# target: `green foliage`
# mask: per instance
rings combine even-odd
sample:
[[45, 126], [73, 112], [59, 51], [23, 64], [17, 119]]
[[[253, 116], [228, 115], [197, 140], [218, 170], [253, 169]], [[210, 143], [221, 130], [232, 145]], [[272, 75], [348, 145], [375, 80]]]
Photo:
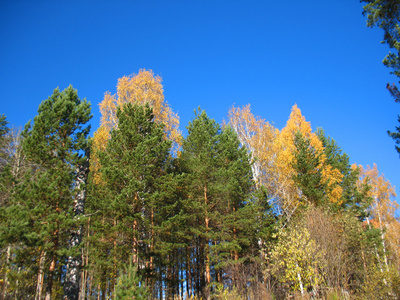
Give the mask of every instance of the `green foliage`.
[[366, 299], [399, 299], [399, 289], [400, 277], [398, 271], [393, 268], [387, 270], [382, 268], [377, 264], [371, 264], [368, 274], [367, 280], [363, 286], [362, 293]]
[[[106, 147], [97, 153], [96, 174], [91, 173], [87, 189], [85, 215], [77, 223], [73, 208], [78, 193], [75, 182], [78, 167], [86, 158], [82, 155], [89, 144], [87, 138], [89, 127], [84, 127], [90, 117], [90, 104], [79, 99], [75, 90], [70, 87], [61, 92], [57, 89], [41, 106], [32, 126], [28, 123], [24, 132], [23, 149], [30, 169], [17, 176], [12, 172], [13, 158], [6, 157], [0, 176], [2, 202], [0, 206], [0, 275], [8, 297], [28, 299], [36, 293], [36, 280], [43, 274], [44, 295], [60, 298], [66, 288], [66, 258], [82, 251], [82, 284], [80, 288], [87, 298], [146, 299], [150, 298], [227, 299], [280, 299], [287, 297], [320, 297], [326, 299], [341, 299], [349, 296], [381, 299], [399, 297], [399, 273], [390, 259], [396, 256], [395, 249], [388, 247], [384, 250], [381, 230], [363, 223], [370, 200], [367, 196], [369, 185], [357, 182], [359, 171], [350, 166], [348, 157], [332, 139], [319, 130], [318, 135], [323, 147], [297, 132], [293, 154], [294, 181], [301, 191], [305, 205], [285, 220], [271, 206], [270, 192], [263, 186], [255, 186], [252, 176], [249, 152], [242, 147], [234, 130], [229, 126], [220, 126], [199, 108], [188, 126], [188, 136], [183, 140], [182, 151], [175, 159], [170, 156], [171, 143], [165, 136], [164, 125], [156, 122], [151, 107], [127, 104], [117, 108], [118, 125], [111, 131]], [[86, 240], [74, 249], [67, 248], [71, 227], [85, 226]], [[9, 146], [3, 137], [8, 137], [5, 116], [0, 116], [0, 137], [4, 147]], [[339, 185], [338, 202], [328, 201], [332, 188], [329, 182]], [[390, 260], [386, 269], [382, 257], [386, 255]], [[330, 177], [325, 175], [332, 170], [336, 173]]]
[[216, 287], [215, 291], [213, 294], [213, 299], [222, 300], [239, 300], [243, 299], [238, 292], [235, 287], [231, 290], [230, 290], [226, 288], [221, 284], [217, 284]]
[[201, 284], [200, 289], [204, 289], [206, 283], [216, 280], [220, 280], [227, 269], [234, 269], [234, 265], [243, 259], [246, 253], [257, 248], [256, 227], [260, 224], [261, 212], [258, 216], [259, 207], [252, 195], [254, 184], [252, 179], [250, 161], [246, 149], [240, 147], [240, 143], [235, 132], [228, 126], [222, 129], [215, 121], [207, 116], [206, 112], [199, 109], [195, 112], [195, 118], [188, 124], [188, 136], [184, 139], [181, 157], [182, 169], [185, 173], [187, 193], [186, 213], [191, 216], [187, 228], [188, 235], [198, 238], [198, 243], [192, 246], [198, 251], [206, 254], [197, 261], [204, 267], [200, 280]]
[[355, 215], [361, 220], [364, 220], [367, 215], [367, 208], [371, 203], [371, 199], [367, 194], [369, 187], [367, 184], [363, 184], [361, 187], [357, 188], [357, 182], [360, 173], [359, 168], [353, 169], [349, 161], [349, 158], [347, 154], [342, 152], [342, 149], [337, 144], [335, 140], [325, 134], [324, 129], [320, 128], [317, 131], [317, 135], [323, 145], [327, 163], [340, 172], [343, 176], [340, 186], [342, 189], [342, 195], [341, 208], [351, 211]]
[[149, 295], [148, 288], [144, 284], [140, 276], [137, 271], [137, 267], [130, 263], [122, 272], [118, 278], [116, 288], [115, 286], [116, 299], [121, 300], [135, 299], [136, 300], [143, 300], [148, 299]]
[[271, 273], [277, 277], [280, 282], [288, 284], [293, 290], [302, 292], [309, 287], [313, 288], [319, 285], [322, 281], [322, 274], [316, 270], [322, 269], [324, 263], [323, 261], [324, 253], [322, 249], [318, 247], [314, 240], [311, 238], [307, 228], [299, 224], [293, 224], [292, 226], [279, 232], [278, 241], [269, 254], [269, 258], [271, 265]]
[[400, 46], [400, 29], [399, 25], [400, 19], [400, 2], [397, 0], [362, 0], [360, 1], [366, 3], [363, 8], [364, 9], [363, 14], [367, 16], [367, 26], [372, 27], [377, 26], [384, 30], [383, 43], [387, 44], [389, 48], [394, 50], [398, 53], [389, 53], [383, 61], [386, 66], [393, 69], [393, 74], [400, 78], [400, 60], [399, 56]]
[[315, 205], [326, 204], [325, 184], [322, 183], [322, 178], [320, 162], [320, 158], [321, 154], [311, 146], [310, 141], [303, 136], [299, 130], [295, 135], [295, 139], [294, 141], [296, 149], [294, 153], [294, 160], [293, 167], [295, 171], [294, 180], [302, 192], [302, 196], [306, 199], [306, 203], [311, 203]]
[[[0, 114], [0, 173], [1, 171], [0, 176], [1, 176], [0, 180], [4, 181], [5, 179], [5, 174], [2, 173], [6, 172], [10, 170], [6, 170], [8, 164], [9, 156], [8, 158], [7, 148], [9, 143], [9, 139], [7, 136], [10, 131], [10, 130], [7, 125], [9, 123], [6, 121], [6, 117], [3, 113], [1, 116]], [[6, 184], [2, 183], [0, 183], [0, 193], [4, 192], [6, 191], [1, 191], [1, 188], [5, 188]]]
[[155, 122], [153, 113], [149, 105], [141, 106], [129, 103], [117, 108], [118, 127], [113, 130], [105, 150], [98, 153], [102, 183], [98, 185], [92, 185], [91, 192], [91, 199], [95, 199], [96, 203], [90, 203], [91, 211], [99, 212], [91, 223], [96, 232], [90, 240], [97, 246], [91, 252], [97, 259], [90, 264], [96, 271], [96, 275], [100, 281], [105, 282], [104, 277], [112, 278], [122, 266], [127, 264], [130, 256], [134, 255], [133, 260], [137, 263], [146, 265], [145, 272], [146, 279], [154, 275], [155, 271], [151, 262], [158, 260], [164, 261], [170, 251], [168, 242], [162, 243], [170, 218], [175, 215], [170, 198], [176, 184], [171, 176], [166, 173], [169, 166], [169, 153], [171, 142], [164, 139], [163, 125]]
[[[397, 126], [395, 127], [397, 132], [388, 131], [388, 135], [395, 140], [396, 145], [400, 145], [400, 126]], [[400, 155], [400, 148], [399, 146], [395, 146], [395, 148]], [[398, 121], [400, 124], [400, 116], [398, 116]]]
[[0, 114], [0, 137], [2, 138], [9, 132], [9, 128], [7, 127], [8, 121], [6, 121], [6, 117], [3, 113], [1, 116]]
[[[377, 26], [385, 31], [382, 43], [387, 44], [391, 50], [395, 52], [390, 52], [383, 60], [384, 65], [393, 70], [390, 72], [400, 78], [400, 2], [397, 0], [362, 0], [360, 1], [366, 3], [363, 8], [363, 14], [367, 16], [367, 26], [372, 27]], [[386, 87], [396, 102], [400, 103], [400, 92], [395, 84], [390, 85], [389, 82]], [[400, 145], [400, 126], [396, 126], [396, 131], [388, 131], [388, 135], [395, 140], [396, 145]], [[400, 147], [395, 145], [396, 150], [400, 155]], [[400, 124], [400, 116], [398, 116], [398, 121]]]
[[[47, 264], [51, 263], [51, 267], [46, 269], [48, 293], [52, 293], [53, 279], [57, 278], [62, 266], [62, 258], [67, 246], [67, 238], [69, 234], [69, 230], [74, 222], [72, 211], [75, 196], [77, 192], [73, 187], [77, 167], [85, 158], [82, 154], [87, 145], [87, 137], [91, 126], [85, 126], [91, 117], [90, 108], [90, 103], [79, 98], [76, 90], [70, 86], [61, 93], [57, 87], [50, 97], [39, 105], [38, 114], [34, 119], [33, 126], [30, 121], [25, 127], [23, 134], [22, 146], [23, 152], [29, 162], [30, 169], [21, 180], [17, 182], [13, 196], [12, 203], [6, 208], [7, 222], [2, 230], [7, 239], [7, 243], [19, 245], [15, 253], [15, 266], [24, 260], [24, 256], [32, 257], [32, 266], [36, 273], [39, 266], [39, 257], [41, 252], [46, 252]], [[55, 287], [60, 286], [60, 282], [56, 282]]]

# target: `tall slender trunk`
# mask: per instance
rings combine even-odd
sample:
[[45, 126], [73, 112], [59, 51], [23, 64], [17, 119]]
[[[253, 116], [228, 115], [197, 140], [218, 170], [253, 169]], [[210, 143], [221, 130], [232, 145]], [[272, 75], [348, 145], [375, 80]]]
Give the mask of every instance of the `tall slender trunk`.
[[150, 284], [149, 284], [151, 292], [151, 295], [153, 295], [154, 287], [154, 269], [153, 271], [154, 265], [154, 255], [153, 257], [154, 249], [154, 233], [155, 235], [154, 228], [154, 208], [152, 208], [151, 211], [151, 236], [150, 255], [149, 272], [149, 276]]
[[[235, 248], [234, 253], [234, 260], [236, 263], [239, 259], [239, 255], [237, 250]], [[233, 238], [235, 242], [237, 239], [237, 230], [235, 226], [234, 225], [233, 232]], [[236, 222], [236, 208], [237, 207], [233, 206], [233, 211], [235, 220]]]
[[172, 284], [172, 280], [173, 274], [172, 276], [171, 259], [171, 255], [170, 253], [167, 257], [168, 266], [167, 269], [167, 298], [165, 299], [173, 299], [173, 295], [172, 291], [173, 289]]
[[204, 249], [205, 245], [204, 238], [200, 238], [199, 244], [199, 256], [198, 254], [199, 260], [198, 268], [199, 288], [199, 293], [202, 298], [203, 298], [206, 285], [205, 272], [205, 268]]
[[210, 269], [210, 261], [209, 240], [208, 236], [209, 230], [209, 222], [210, 220], [208, 216], [208, 201], [207, 192], [207, 188], [205, 185], [204, 190], [204, 199], [206, 211], [205, 214], [205, 218], [206, 240], [205, 246], [206, 262], [206, 267], [205, 265], [206, 271], [206, 283], [207, 285], [210, 284], [211, 280]]
[[[68, 256], [67, 263], [67, 267], [64, 285], [64, 299], [73, 300], [77, 300], [79, 299], [81, 267], [82, 262], [80, 253], [77, 255]], [[74, 202], [74, 213], [75, 221], [79, 222], [80, 217], [84, 214], [87, 178], [89, 170], [89, 148], [87, 148], [85, 152], [86, 158], [84, 162], [77, 167], [77, 173], [75, 181], [75, 189], [78, 191]], [[75, 248], [79, 246], [82, 240], [83, 230], [83, 226], [79, 224], [72, 229], [68, 248]]]
[[36, 291], [35, 296], [35, 300], [40, 300], [42, 296], [43, 285], [44, 273], [44, 268], [46, 253], [44, 250], [42, 250], [40, 255], [39, 264], [39, 270], [37, 280]]
[[8, 271], [10, 260], [11, 249], [11, 245], [8, 245], [7, 248], [5, 264], [5, 267], [6, 269], [4, 273], [3, 287], [2, 294], [2, 298], [0, 299], [6, 299], [7, 295], [8, 285]]
[[204, 247], [203, 243], [203, 239], [199, 237], [198, 239], [197, 254], [197, 259], [196, 264], [197, 262], [196, 279], [197, 291], [197, 295], [202, 295], [202, 292], [205, 286], [204, 273], [204, 259], [203, 255], [204, 253], [203, 249]]
[[191, 267], [190, 259], [191, 257], [190, 253], [190, 249], [188, 246], [186, 250], [187, 251], [186, 256], [187, 263], [186, 270], [186, 283], [187, 295], [190, 299], [191, 295], [192, 284]]
[[[375, 252], [377, 259], [379, 265], [380, 271], [383, 275], [384, 272], [382, 266], [380, 255], [379, 256], [378, 250], [375, 244], [374, 249], [375, 247]], [[370, 220], [369, 222], [369, 217], [366, 218], [367, 222], [367, 223], [370, 229], [371, 229]], [[383, 280], [385, 284], [386, 285], [387, 285], [387, 281], [385, 275], [383, 279]], [[385, 257], [386, 259], [386, 256]], [[386, 262], [387, 264], [387, 261]]]
[[[114, 238], [113, 247], [114, 247], [113, 262], [113, 274], [114, 274], [112, 279], [114, 287], [113, 294], [113, 299], [116, 299], [115, 286], [116, 288], [117, 280], [117, 234]], [[118, 227], [117, 226], [117, 221], [114, 217], [113, 225], [114, 223], [114, 228]]]
[[[15, 299], [16, 300], [18, 300], [17, 297], [19, 293], [19, 281], [17, 278], [16, 283], [16, 289], [14, 293]], [[18, 270], [18, 274], [20, 273], [21, 269], [21, 267], [19, 267]]]
[[[133, 254], [132, 259], [133, 265], [138, 265], [139, 261], [138, 256], [138, 241], [137, 237], [138, 227], [138, 221], [135, 219], [133, 222], [133, 235], [132, 248]], [[135, 198], [135, 203], [138, 203], [139, 199], [140, 199], [138, 193], [136, 193]], [[137, 209], [138, 208], [134, 206], [132, 211], [136, 211]]]
[[57, 255], [53, 254], [49, 269], [48, 282], [47, 281], [46, 291], [45, 300], [51, 300], [52, 290], [53, 284], [53, 280], [56, 264], [56, 256]]
[[[377, 212], [380, 229], [382, 243], [383, 251], [383, 256], [386, 269], [387, 273], [389, 271], [388, 264], [388, 262], [386, 252], [386, 247], [385, 242], [384, 233], [383, 229], [384, 225], [382, 221], [380, 212], [378, 207]], [[377, 199], [376, 202], [378, 202]]]
[[101, 285], [102, 284], [98, 283], [97, 294], [97, 300], [100, 300], [101, 298], [100, 299], [101, 295]]
[[57, 224], [57, 228], [55, 232], [53, 233], [54, 237], [54, 247], [52, 251], [51, 258], [51, 260], [49, 270], [47, 283], [46, 287], [46, 291], [45, 300], [50, 300], [51, 298], [53, 285], [54, 275], [56, 267], [57, 261], [57, 253], [59, 246], [59, 224]]
[[[79, 300], [85, 300], [86, 291], [88, 278], [88, 269], [86, 268], [80, 273], [82, 274], [79, 295]], [[82, 251], [82, 263], [83, 261], [82, 267], [88, 266], [89, 258], [89, 242], [87, 239], [86, 246]], [[89, 238], [90, 234], [90, 224], [91, 218], [89, 215], [87, 226], [87, 238]]]
[[[304, 295], [304, 289], [301, 276], [300, 273], [297, 273], [297, 275], [299, 283], [301, 294]], [[296, 262], [296, 267], [298, 267], [298, 265]]]

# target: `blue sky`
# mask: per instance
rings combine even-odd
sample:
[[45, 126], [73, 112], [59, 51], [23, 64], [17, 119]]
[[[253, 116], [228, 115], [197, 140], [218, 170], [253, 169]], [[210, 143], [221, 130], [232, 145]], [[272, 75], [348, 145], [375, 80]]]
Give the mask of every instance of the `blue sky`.
[[399, 82], [381, 62], [388, 51], [387, 46], [380, 44], [383, 34], [381, 30], [367, 28], [359, 0], [247, 1], [232, 0], [226, 1], [133, 0], [129, 1], [44, 1], [0, 0], [0, 85], [1, 113], [5, 114], [12, 125], [22, 126], [36, 115], [39, 103], [48, 97], [56, 87], [63, 89], [72, 84], [81, 98], [87, 98], [93, 105], [92, 133], [97, 129], [100, 117], [98, 105], [106, 91], [115, 92], [118, 78], [138, 72], [142, 67], [162, 76], [166, 99], [174, 111], [179, 114], [183, 133], [197, 106], [206, 110], [209, 116], [221, 123], [232, 105], [251, 104], [253, 113], [271, 122], [279, 129], [285, 126], [292, 106], [296, 103], [313, 128], [322, 127], [350, 157], [350, 162], [365, 165], [376, 164], [395, 187], [400, 187], [399, 157], [394, 148], [394, 141], [387, 136], [386, 131], [395, 129], [400, 106], [394, 102], [385, 88], [387, 82]]

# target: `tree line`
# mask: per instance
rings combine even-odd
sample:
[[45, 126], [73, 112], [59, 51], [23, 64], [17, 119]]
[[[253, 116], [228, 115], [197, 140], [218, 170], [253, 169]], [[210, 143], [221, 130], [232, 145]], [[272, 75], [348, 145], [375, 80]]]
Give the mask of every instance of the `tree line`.
[[351, 165], [348, 157], [331, 137], [319, 128], [315, 133], [295, 104], [285, 127], [280, 130], [251, 112], [250, 105], [230, 108], [226, 122], [219, 124], [200, 108], [196, 109], [184, 138], [179, 130], [179, 116], [173, 112], [164, 98], [161, 78], [146, 69], [119, 79], [115, 96], [107, 92], [99, 105], [101, 113], [100, 126], [89, 139], [91, 112], [90, 102], [79, 98], [76, 90], [71, 86], [62, 91], [56, 89], [51, 96], [40, 104], [37, 116], [19, 132], [9, 128], [5, 115], [0, 117], [0, 195], [1, 299], [284, 299], [288, 297], [308, 297], [334, 299], [395, 299], [400, 297], [400, 224], [395, 214], [397, 207], [394, 188], [376, 168]]

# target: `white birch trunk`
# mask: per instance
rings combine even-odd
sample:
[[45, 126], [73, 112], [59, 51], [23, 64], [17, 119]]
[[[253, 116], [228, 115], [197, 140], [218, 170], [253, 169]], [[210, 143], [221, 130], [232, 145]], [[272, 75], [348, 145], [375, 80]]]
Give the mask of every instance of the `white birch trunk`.
[[[81, 267], [82, 259], [80, 254], [73, 256], [69, 256], [67, 260], [67, 268], [64, 286], [64, 299], [73, 300], [79, 300]], [[86, 191], [86, 185], [89, 166], [89, 149], [85, 150], [86, 160], [83, 164], [78, 166], [76, 179], [75, 182], [75, 187], [78, 191], [74, 204], [74, 209], [75, 219], [77, 222], [84, 213]], [[79, 246], [82, 240], [83, 226], [78, 225], [71, 230], [71, 234], [69, 242], [69, 248], [71, 248]]]

